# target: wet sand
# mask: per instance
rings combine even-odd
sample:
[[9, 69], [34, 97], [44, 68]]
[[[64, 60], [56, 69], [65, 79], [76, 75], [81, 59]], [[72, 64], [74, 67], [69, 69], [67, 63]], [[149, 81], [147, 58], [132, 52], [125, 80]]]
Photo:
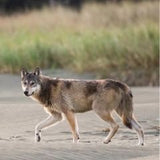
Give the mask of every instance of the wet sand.
[[[133, 87], [132, 89], [134, 97], [134, 112], [136, 117], [143, 127], [145, 132], [145, 146], [137, 146], [138, 141], [137, 136], [134, 130], [130, 130], [123, 125], [118, 118], [116, 118], [120, 128], [110, 144], [106, 144], [101, 143], [108, 134], [102, 131], [108, 124], [95, 115], [93, 111], [77, 115], [80, 133], [80, 141], [77, 145], [72, 143], [72, 136], [70, 132], [70, 129], [66, 121], [64, 121], [42, 132], [42, 141], [38, 143], [34, 143], [34, 128], [36, 124], [48, 116], [44, 111], [42, 106], [30, 99], [23, 96], [20, 84], [20, 76], [0, 75], [0, 160], [35, 160], [39, 159], [44, 160], [56, 160], [54, 159], [63, 160], [95, 160], [99, 159], [104, 160], [159, 160], [159, 116], [158, 87]], [[73, 78], [79, 76], [72, 76]], [[86, 76], [84, 78], [91, 78]]]

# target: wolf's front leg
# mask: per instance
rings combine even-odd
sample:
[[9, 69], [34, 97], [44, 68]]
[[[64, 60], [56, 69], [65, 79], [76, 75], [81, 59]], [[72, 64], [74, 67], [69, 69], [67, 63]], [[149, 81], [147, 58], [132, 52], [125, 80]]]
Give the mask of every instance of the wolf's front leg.
[[49, 127], [59, 121], [63, 119], [62, 118], [61, 114], [57, 113], [56, 113], [52, 115], [51, 115], [46, 119], [42, 121], [38, 124], [36, 125], [35, 130], [35, 141], [38, 142], [41, 140], [41, 130]]
[[78, 126], [76, 118], [73, 112], [71, 111], [67, 111], [65, 114], [65, 116], [67, 120], [68, 121], [71, 128], [72, 133], [73, 137], [73, 143], [77, 143], [79, 140]]

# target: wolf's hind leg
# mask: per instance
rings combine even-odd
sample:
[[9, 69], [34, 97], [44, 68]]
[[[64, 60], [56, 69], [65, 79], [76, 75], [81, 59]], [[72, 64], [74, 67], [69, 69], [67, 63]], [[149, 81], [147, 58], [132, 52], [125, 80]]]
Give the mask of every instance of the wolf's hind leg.
[[95, 109], [94, 109], [97, 114], [105, 121], [107, 121], [110, 125], [110, 127], [108, 135], [104, 141], [105, 144], [109, 144], [107, 143], [111, 142], [112, 137], [114, 136], [117, 131], [119, 127], [119, 126], [114, 120], [110, 112], [104, 111], [99, 111]]
[[144, 133], [142, 128], [139, 123], [135, 120], [134, 115], [133, 118], [131, 120], [132, 127], [134, 128], [138, 136], [139, 141], [138, 145], [144, 145]]
[[38, 142], [41, 140], [41, 130], [51, 126], [51, 125], [55, 124], [59, 121], [63, 119], [62, 118], [61, 114], [57, 113], [52, 115], [51, 115], [44, 120], [40, 122], [40, 123], [36, 125], [35, 130], [35, 141]]
[[73, 137], [73, 143], [77, 143], [79, 139], [79, 135], [78, 128], [77, 120], [73, 112], [71, 111], [67, 111], [65, 114], [65, 116], [67, 120], [68, 121], [71, 128], [72, 133]]

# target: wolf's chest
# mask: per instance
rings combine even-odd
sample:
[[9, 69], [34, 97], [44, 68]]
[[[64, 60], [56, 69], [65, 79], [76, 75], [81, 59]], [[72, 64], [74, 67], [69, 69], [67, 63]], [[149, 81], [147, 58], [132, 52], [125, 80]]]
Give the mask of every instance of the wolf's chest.
[[62, 111], [60, 107], [60, 106], [55, 103], [56, 104], [53, 104], [49, 106], [44, 106], [44, 110], [48, 113], [51, 114], [55, 112], [61, 113]]

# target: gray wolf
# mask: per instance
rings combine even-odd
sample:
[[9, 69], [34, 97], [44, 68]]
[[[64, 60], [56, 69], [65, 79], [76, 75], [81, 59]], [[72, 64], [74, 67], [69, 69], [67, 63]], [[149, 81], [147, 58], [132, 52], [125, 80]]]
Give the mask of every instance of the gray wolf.
[[140, 145], [144, 145], [144, 135], [143, 130], [139, 123], [137, 122], [133, 113], [133, 96], [131, 91], [129, 87], [125, 84], [119, 81], [114, 80], [110, 79], [98, 80], [87, 80], [65, 79], [52, 78], [42, 75], [40, 69], [36, 68], [34, 72], [29, 72], [23, 68], [21, 71], [21, 82], [23, 91], [26, 96], [28, 96], [42, 104], [45, 110], [49, 113], [49, 117], [43, 121], [38, 124], [35, 128], [35, 140], [39, 142], [41, 139], [41, 130], [46, 128], [62, 120], [63, 115], [70, 125], [73, 137], [73, 142], [78, 142], [79, 138], [78, 126], [76, 118], [75, 113], [81, 113], [92, 110], [102, 119], [110, 124], [110, 130], [108, 135], [104, 141], [106, 144], [110, 142], [112, 138], [118, 130], [119, 126], [115, 121], [112, 115], [112, 111], [115, 111], [122, 121], [125, 126], [131, 129], [134, 128], [138, 136], [139, 142]]

